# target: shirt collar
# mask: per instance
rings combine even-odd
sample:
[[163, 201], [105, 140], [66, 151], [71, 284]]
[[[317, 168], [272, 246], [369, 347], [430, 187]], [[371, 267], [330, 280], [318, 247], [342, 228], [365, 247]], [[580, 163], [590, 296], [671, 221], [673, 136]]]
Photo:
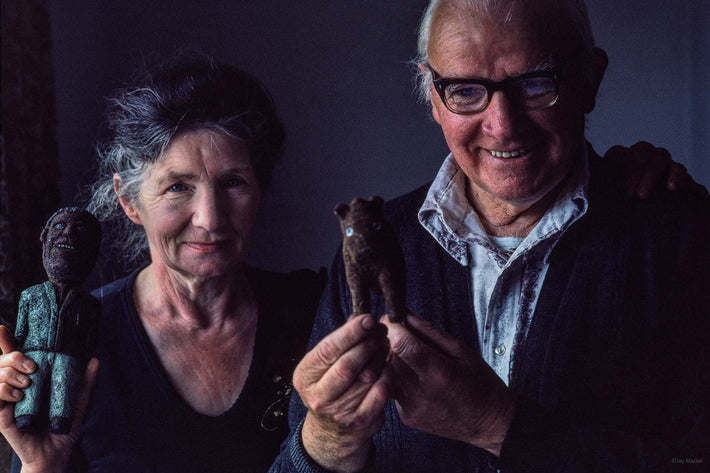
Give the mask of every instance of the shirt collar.
[[[483, 228], [478, 216], [468, 202], [465, 191], [466, 177], [450, 153], [444, 161], [430, 187], [426, 198], [418, 213], [419, 222], [451, 256], [464, 266], [468, 265], [468, 244], [480, 245], [497, 255], [500, 251], [490, 240]], [[588, 188], [589, 174], [586, 145], [585, 145], [583, 160], [571, 178], [567, 180], [556, 201], [536, 226], [524, 240], [513, 256], [527, 251], [548, 240], [550, 244], [547, 255], [563, 232], [573, 223], [586, 213], [588, 206]]]

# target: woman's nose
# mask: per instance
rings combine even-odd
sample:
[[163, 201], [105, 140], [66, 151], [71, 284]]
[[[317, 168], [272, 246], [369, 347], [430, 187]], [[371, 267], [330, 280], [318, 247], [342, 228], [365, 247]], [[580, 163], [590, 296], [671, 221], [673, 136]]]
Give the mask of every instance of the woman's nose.
[[192, 220], [194, 225], [202, 228], [208, 231], [213, 231], [218, 229], [222, 224], [224, 217], [219, 194], [213, 189], [208, 189], [198, 194], [193, 211], [193, 216]]

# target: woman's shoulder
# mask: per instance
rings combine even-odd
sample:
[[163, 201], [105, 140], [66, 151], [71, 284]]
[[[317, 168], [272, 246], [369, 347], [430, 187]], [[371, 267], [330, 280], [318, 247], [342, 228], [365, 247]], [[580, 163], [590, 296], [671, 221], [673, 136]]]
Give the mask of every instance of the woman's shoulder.
[[132, 290], [133, 283], [139, 271], [140, 270], [135, 270], [127, 275], [114, 281], [101, 286], [91, 292], [92, 295], [102, 301], [108, 298], [114, 297], [118, 294]]

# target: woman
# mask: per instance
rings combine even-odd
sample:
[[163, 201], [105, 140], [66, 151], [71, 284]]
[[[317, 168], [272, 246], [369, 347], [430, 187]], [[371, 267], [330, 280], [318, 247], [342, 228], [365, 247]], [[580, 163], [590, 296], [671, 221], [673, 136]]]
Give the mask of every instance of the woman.
[[[286, 411], [292, 368], [303, 353], [324, 278], [309, 270], [280, 275], [246, 267], [244, 260], [261, 195], [283, 146], [284, 132], [268, 93], [249, 73], [202, 58], [176, 61], [115, 95], [110, 101], [109, 124], [115, 136], [101, 157], [101, 172], [89, 207], [100, 219], [124, 222], [112, 236], [119, 242], [126, 260], [138, 264], [146, 253], [150, 258], [128, 276], [93, 292], [104, 305], [97, 351], [100, 366], [78, 441], [68, 462], [68, 471], [179, 472], [267, 471], [287, 430]], [[47, 446], [40, 456], [35, 448], [13, 445], [27, 472], [41, 467], [34, 460], [63, 463], [63, 454]]]

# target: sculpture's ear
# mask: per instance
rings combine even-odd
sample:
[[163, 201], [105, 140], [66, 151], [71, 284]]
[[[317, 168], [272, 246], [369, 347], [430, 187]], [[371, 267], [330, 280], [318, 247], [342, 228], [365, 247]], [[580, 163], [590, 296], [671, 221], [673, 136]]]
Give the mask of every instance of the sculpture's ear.
[[374, 208], [378, 209], [378, 210], [383, 208], [384, 202], [383, 198], [379, 196], [373, 196], [370, 198], [370, 202]]
[[40, 241], [43, 245], [45, 242], [47, 237], [48, 229], [50, 225], [51, 221], [48, 221], [45, 225], [41, 233], [40, 237]]
[[350, 206], [348, 204], [340, 203], [335, 208], [334, 212], [339, 218], [343, 219], [348, 214], [350, 210]]

